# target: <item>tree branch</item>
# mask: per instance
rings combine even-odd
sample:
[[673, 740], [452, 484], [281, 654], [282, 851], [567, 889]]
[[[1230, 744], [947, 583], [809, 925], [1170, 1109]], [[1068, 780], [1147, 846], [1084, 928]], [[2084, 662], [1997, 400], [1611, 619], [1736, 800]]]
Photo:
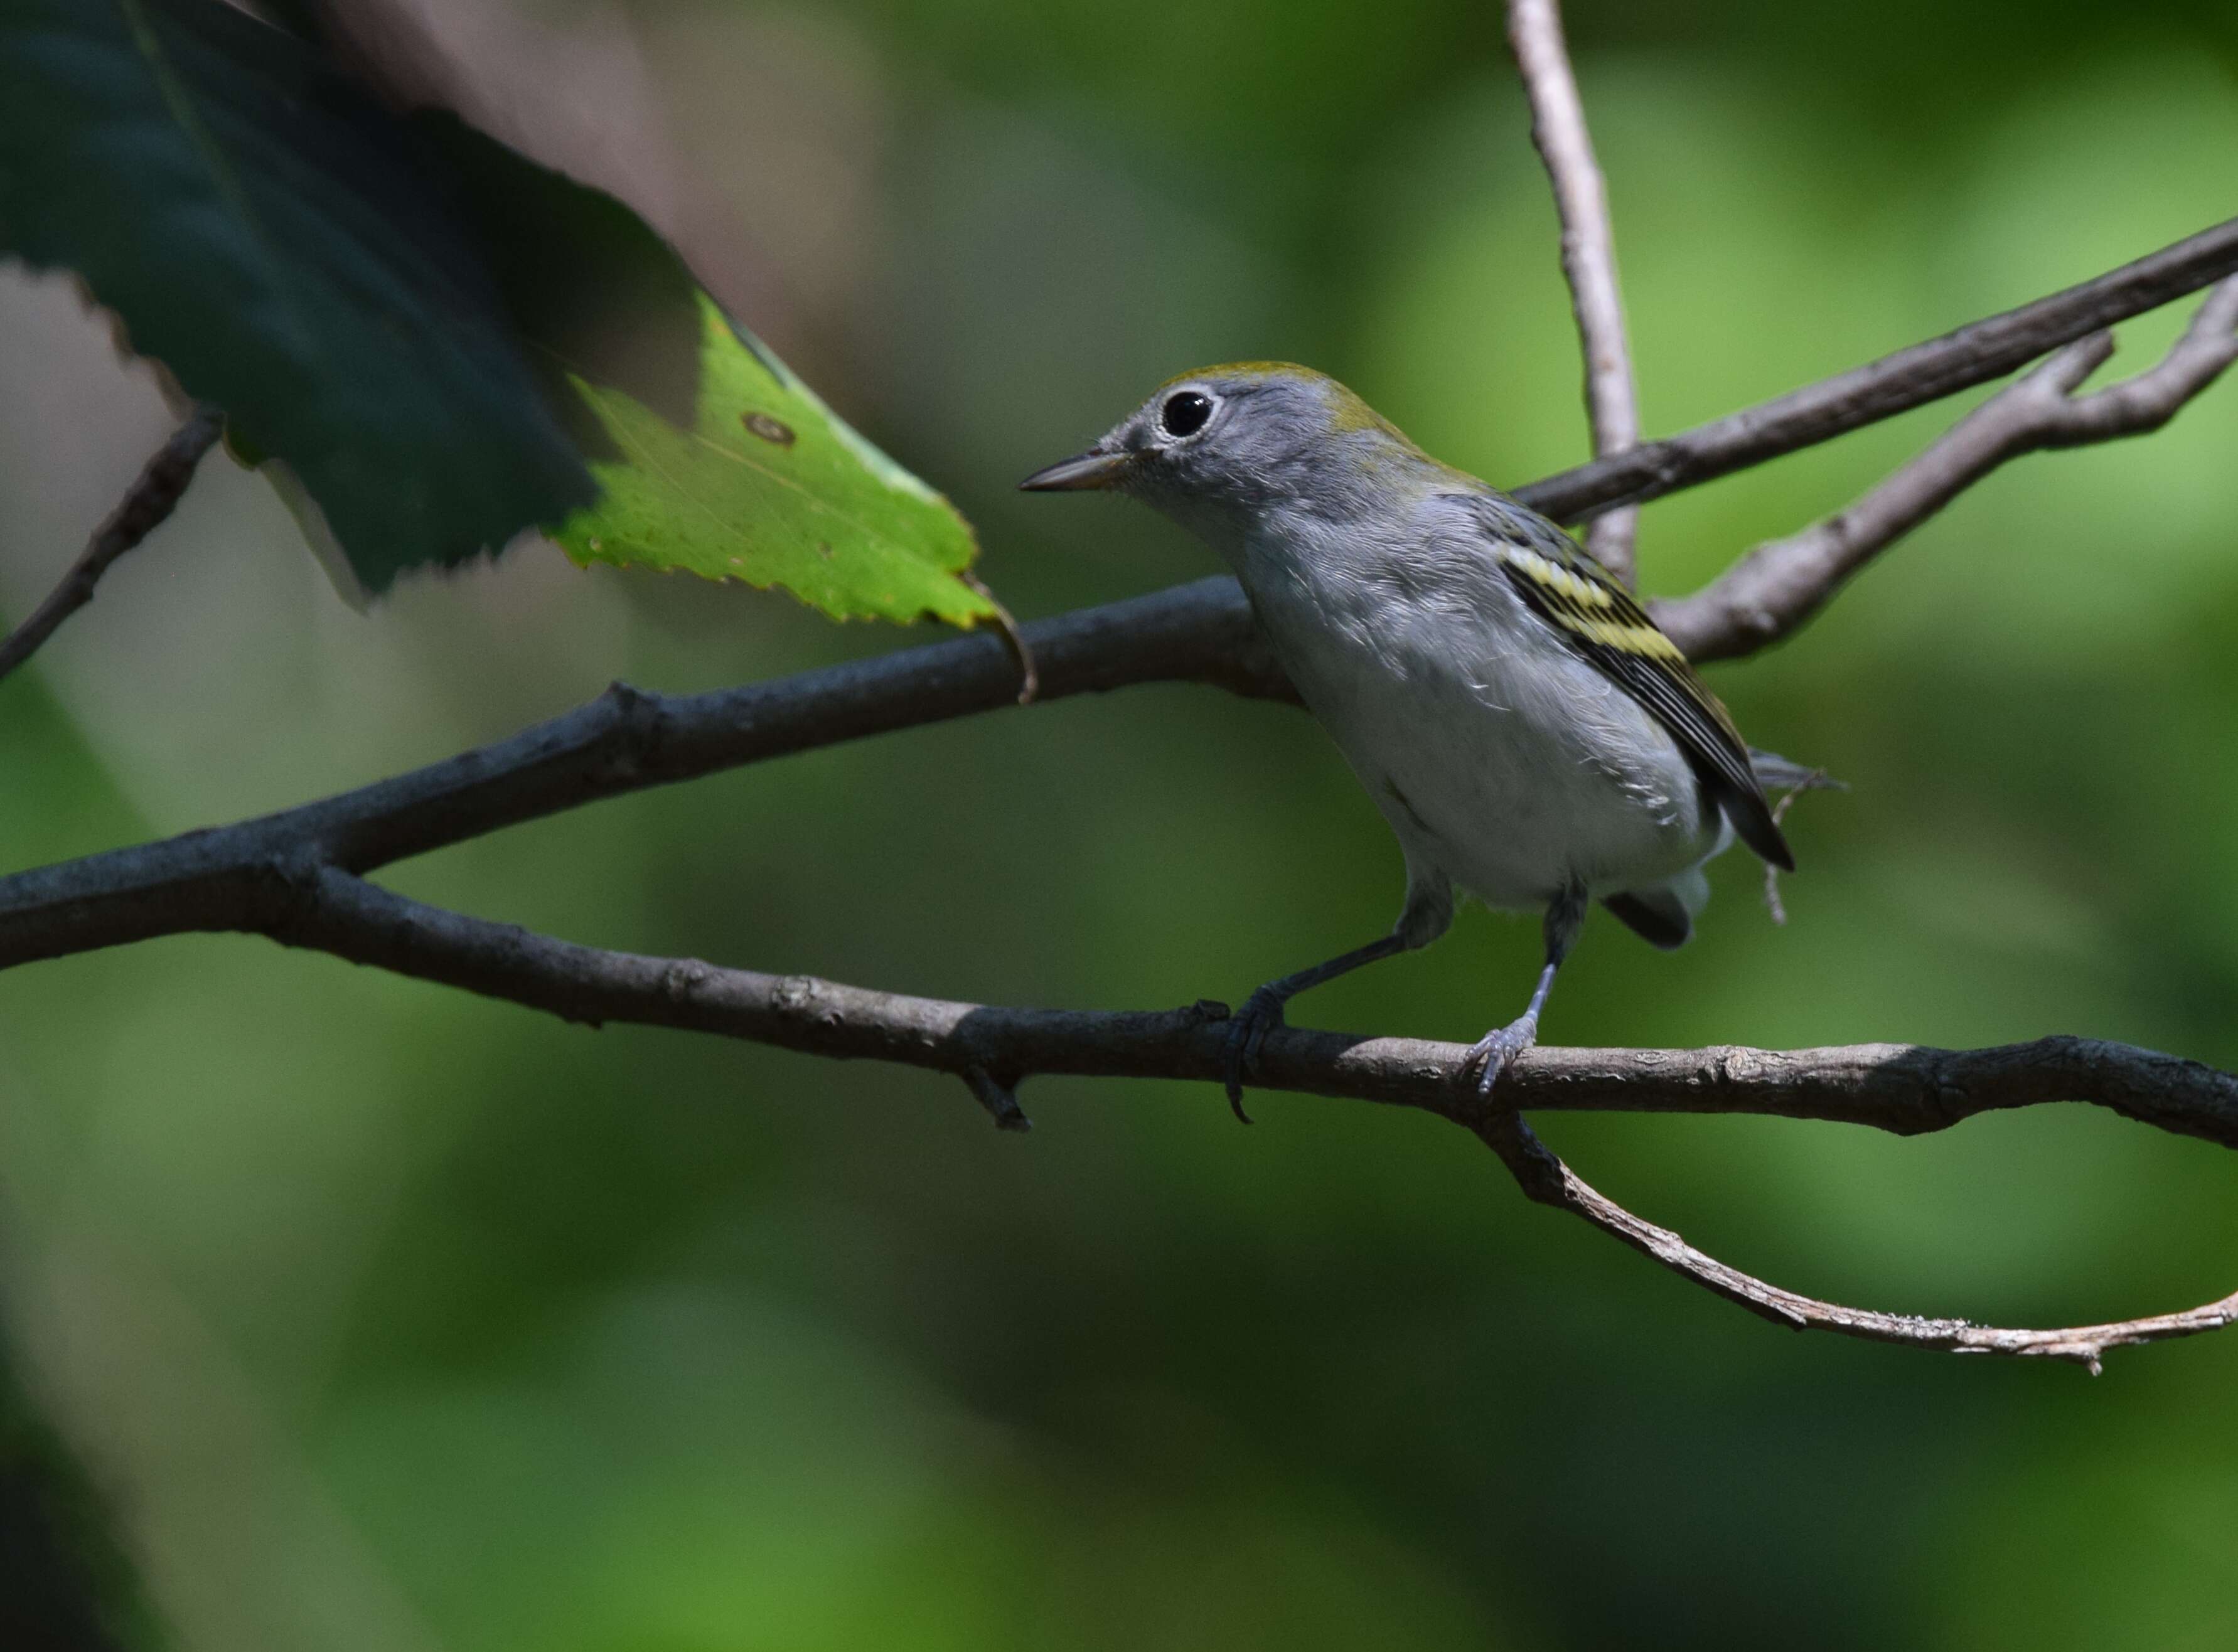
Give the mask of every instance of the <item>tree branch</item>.
[[[1225, 1074], [1228, 1006], [1209, 1001], [1165, 1012], [1107, 1012], [991, 1007], [586, 947], [414, 901], [335, 868], [305, 860], [270, 868], [256, 894], [191, 928], [248, 932], [592, 1024], [624, 1022], [713, 1034], [824, 1057], [882, 1061], [965, 1077], [978, 1071], [1010, 1090], [1037, 1074], [1222, 1081]], [[1965, 1052], [1886, 1043], [1780, 1052], [1725, 1047], [1696, 1050], [1537, 1047], [1520, 1055], [1500, 1079], [1500, 1109], [1762, 1115], [1866, 1126], [1904, 1136], [1930, 1133], [1984, 1113], [2061, 1101], [2085, 1102], [2172, 1133], [2238, 1149], [2238, 1078], [2199, 1062], [2109, 1041], [2062, 1036]], [[1282, 1027], [1268, 1033], [1254, 1087], [1414, 1107], [1477, 1128], [1490, 1114], [1460, 1077], [1469, 1046]]]
[[[274, 866], [308, 858], [360, 872], [599, 800], [859, 737], [1016, 704], [1017, 664], [1002, 639], [983, 632], [774, 681], [677, 697], [615, 684], [596, 700], [504, 740], [351, 791], [267, 816], [0, 878], [0, 967], [195, 928], [221, 928]], [[1221, 578], [1056, 618], [1023, 628], [1041, 675], [1037, 703], [1146, 681], [1207, 681], [1258, 693], [1287, 685], [1266, 660], [1240, 591]]]
[[[1566, 48], [1558, 0], [1507, 0], [1507, 33], [1533, 113], [1532, 138], [1550, 177], [1560, 225], [1560, 254], [1584, 358], [1585, 395], [1594, 453], [1604, 457], [1636, 445], [1640, 431], [1606, 195]], [[1628, 585], [1633, 580], [1638, 507], [1626, 505], [1598, 516], [1587, 525], [1586, 542], [1594, 557]]]
[[0, 678], [3, 678], [35, 653], [71, 614], [92, 600], [97, 583], [113, 563], [137, 545], [174, 512], [202, 458], [222, 433], [223, 416], [217, 409], [202, 405], [149, 460], [116, 508], [97, 529], [83, 552], [38, 608], [0, 643]]
[[[2238, 1147], [2238, 1079], [2203, 1065], [2117, 1044], [2065, 1038], [1962, 1053], [1893, 1044], [1794, 1052], [1532, 1049], [1502, 1076], [1501, 1107], [1486, 1107], [1463, 1078], [1469, 1047], [1280, 1028], [1269, 1034], [1255, 1086], [1425, 1109], [1469, 1128], [1498, 1153], [1531, 1199], [1577, 1214], [1691, 1280], [1777, 1323], [1930, 1349], [2056, 1358], [2096, 1368], [2106, 1348], [2213, 1330], [2238, 1318], [2238, 1294], [2188, 1312], [2087, 1327], [2017, 1331], [1843, 1307], [1772, 1286], [1713, 1259], [1591, 1189], [1537, 1140], [1514, 1108], [1764, 1113], [1864, 1124], [1908, 1135], [1939, 1129], [1985, 1112], [2063, 1100], [2088, 1101], [2166, 1129]], [[1202, 1001], [1178, 1011], [1109, 1013], [996, 1008], [887, 994], [803, 976], [780, 976], [587, 948], [414, 902], [329, 866], [275, 867], [262, 899], [236, 914], [235, 928], [587, 1023], [634, 1022], [734, 1037], [827, 1057], [877, 1059], [957, 1075], [1004, 1128], [1027, 1128], [1014, 1091], [1028, 1076], [1054, 1074], [1219, 1080], [1224, 1072], [1227, 1006]]]
[[[503, 741], [355, 790], [261, 818], [0, 878], [0, 967], [200, 927], [193, 915], [231, 911], [241, 887], [278, 860], [308, 852], [359, 873], [507, 826], [646, 787], [679, 782], [770, 757], [1015, 704], [1018, 668], [1004, 641], [980, 633], [771, 682], [673, 698], [617, 686], [601, 698]], [[1223, 575], [1136, 598], [1030, 623], [1021, 632], [1039, 671], [1038, 700], [1155, 681], [1201, 681], [1247, 695], [1296, 699], [1260, 638], [1235, 581]], [[2089, 284], [1901, 354], [1921, 364], [1905, 394], [1925, 400], [1957, 387], [1957, 340], [2047, 337], [2074, 320], [2198, 284], [2238, 261], [2238, 220]], [[1723, 463], [1720, 431], [1746, 428], [1761, 457], [1821, 439], [1829, 390], [1822, 385], [1678, 438], [1697, 466]], [[1540, 506], [1588, 496], [1580, 481], [1606, 460], [1520, 490]], [[1895, 379], [1868, 367], [1884, 404], [1899, 399]]]
[[2238, 274], [2238, 220], [2234, 218], [2100, 277], [1686, 432], [1600, 459], [1515, 492], [1526, 503], [1559, 521], [1574, 522], [1617, 504], [1645, 501], [1825, 440], [2000, 377], [2069, 342]]
[[[593, 1022], [618, 1020], [714, 1032], [825, 1055], [889, 1060], [956, 1074], [1001, 1124], [1023, 1127], [1014, 1090], [1030, 1074], [1218, 1079], [1223, 1066], [1225, 1006], [1114, 1015], [955, 1004], [584, 948], [403, 900], [357, 876], [399, 859], [599, 799], [800, 750], [1016, 703], [1019, 673], [1003, 641], [980, 634], [768, 683], [673, 699], [617, 685], [596, 701], [494, 744], [298, 809], [0, 878], [0, 967], [195, 930], [250, 932]], [[2080, 1098], [2167, 1129], [2238, 1146], [2238, 1080], [2194, 1062], [2089, 1040], [2055, 1039], [2000, 1049], [1957, 1053], [1883, 1045], [1822, 1052], [1534, 1050], [1502, 1079], [1503, 1107], [1761, 1113], [1924, 1132], [1990, 1109]], [[2238, 268], [2238, 220], [2089, 284], [1678, 438], [1608, 458], [1521, 491], [1539, 508], [1570, 517], [1621, 497], [1645, 497], [1773, 456], [1971, 384]], [[2152, 1321], [2064, 1332], [1998, 1332], [1832, 1308], [1746, 1279], [1608, 1203], [1453, 1082], [1463, 1047], [1283, 1029], [1268, 1039], [1259, 1084], [1425, 1107], [1470, 1127], [1501, 1151], [1533, 1196], [1571, 1209], [1707, 1285], [1784, 1320], [1937, 1346], [2092, 1358], [2104, 1346], [2222, 1324], [2231, 1304]], [[1235, 582], [1222, 578], [1023, 627], [1044, 699], [1157, 680], [1206, 681], [1246, 694], [1294, 698], [1260, 640]], [[2141, 428], [2181, 403], [2204, 357], [2185, 356], [2095, 398], [2072, 399], [2082, 352], [2035, 376], [2076, 412], [2048, 446]]]
[[1970, 413], [1933, 445], [1847, 509], [1795, 535], [1758, 545], [1705, 589], [1680, 600], [1652, 605], [1658, 620], [1691, 658], [1702, 662], [1750, 653], [1790, 634], [1813, 615], [1853, 573], [1963, 491], [2010, 459], [2030, 452], [2118, 439], [2158, 429], [2238, 360], [2238, 277], [2213, 288], [2182, 336], [2156, 366], [2110, 387], [2079, 399], [2074, 393], [2114, 352], [2113, 336], [2101, 330], [2069, 345]]

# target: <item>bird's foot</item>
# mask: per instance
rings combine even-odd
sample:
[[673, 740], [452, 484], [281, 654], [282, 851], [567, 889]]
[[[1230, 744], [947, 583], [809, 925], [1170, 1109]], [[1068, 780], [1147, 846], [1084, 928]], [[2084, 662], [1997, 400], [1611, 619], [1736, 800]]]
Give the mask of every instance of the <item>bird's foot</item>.
[[1241, 1122], [1252, 1123], [1241, 1103], [1245, 1076], [1255, 1076], [1264, 1041], [1271, 1031], [1284, 1025], [1284, 998], [1265, 986], [1255, 991], [1232, 1019], [1225, 1048], [1225, 1090], [1234, 1113]]
[[1515, 1057], [1534, 1046], [1538, 1037], [1538, 1016], [1528, 1012], [1506, 1026], [1488, 1033], [1472, 1047], [1460, 1070], [1460, 1080], [1466, 1086], [1474, 1073], [1474, 1087], [1480, 1100], [1488, 1100], [1502, 1073]]

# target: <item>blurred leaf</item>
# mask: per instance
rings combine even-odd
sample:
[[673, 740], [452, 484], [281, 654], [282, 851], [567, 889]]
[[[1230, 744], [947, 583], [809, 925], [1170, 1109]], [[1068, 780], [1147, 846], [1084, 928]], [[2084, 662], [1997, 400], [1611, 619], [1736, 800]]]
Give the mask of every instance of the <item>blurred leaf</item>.
[[676, 251], [621, 201], [531, 160], [445, 111], [422, 111], [410, 120], [416, 135], [455, 191], [510, 318], [529, 348], [528, 360], [576, 441], [597, 458], [621, 456], [568, 381], [572, 371], [626, 393], [677, 424], [691, 422], [697, 405], [701, 336], [698, 282]]
[[164, 1642], [113, 1528], [105, 1502], [61, 1437], [42, 1416], [15, 1369], [13, 1350], [0, 1339], [0, 1645], [49, 1652], [109, 1652], [156, 1647]]
[[595, 485], [538, 387], [479, 248], [425, 168], [409, 134], [301, 41], [211, 0], [0, 0], [0, 67], [11, 93], [0, 128], [0, 244], [36, 265], [72, 268], [128, 327], [134, 348], [160, 359], [190, 393], [225, 407], [244, 451], [282, 459], [317, 505], [359, 580], [378, 591], [407, 567], [457, 563], [591, 500]]

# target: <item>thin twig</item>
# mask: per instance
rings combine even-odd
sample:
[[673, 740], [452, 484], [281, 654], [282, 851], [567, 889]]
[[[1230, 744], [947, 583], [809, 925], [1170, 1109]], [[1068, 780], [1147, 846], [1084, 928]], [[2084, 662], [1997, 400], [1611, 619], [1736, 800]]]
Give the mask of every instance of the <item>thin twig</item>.
[[1747, 653], [1793, 632], [1871, 558], [2000, 466], [2026, 453], [2118, 439], [2158, 429], [2238, 360], [2238, 277], [2211, 290], [2177, 341], [2155, 367], [2089, 396], [2074, 393], [2114, 352], [2112, 334], [2100, 331], [2068, 345], [1970, 413], [1935, 443], [1849, 508], [1797, 534], [1758, 546], [1700, 591], [1677, 601], [1653, 605], [1658, 620], [1690, 657], [1700, 662]]
[[1512, 1112], [1488, 1117], [1477, 1130], [1533, 1200], [1569, 1212], [1680, 1275], [1776, 1324], [1940, 1351], [2052, 1358], [2082, 1365], [2096, 1376], [2108, 1349], [2200, 1334], [2238, 1321], [2238, 1292], [2192, 1310], [2106, 1324], [2054, 1329], [2010, 1329], [1979, 1325], [1960, 1318], [1930, 1318], [1854, 1308], [1803, 1296], [1748, 1275], [1700, 1252], [1675, 1232], [1646, 1221], [1600, 1193], [1579, 1178]]
[[[1532, 138], [1549, 175], [1560, 225], [1560, 255], [1581, 344], [1586, 405], [1596, 456], [1617, 453], [1637, 444], [1640, 431], [1605, 181], [1599, 167], [1566, 43], [1558, 0], [1506, 0], [1507, 32], [1533, 114]], [[1586, 525], [1586, 545], [1599, 560], [1628, 585], [1634, 578], [1637, 506], [1626, 506], [1596, 517]]]
[[[1781, 826], [1797, 798], [1804, 792], [1830, 783], [1825, 769], [1821, 768], [1811, 771], [1797, 783], [1785, 790], [1774, 803], [1771, 812], [1774, 828]], [[1765, 863], [1764, 899], [1774, 925], [1785, 926], [1787, 915], [1779, 890], [1780, 868], [1768, 861]]]
[[217, 410], [206, 405], [199, 407], [149, 460], [116, 508], [93, 534], [86, 547], [38, 608], [0, 643], [0, 678], [4, 678], [38, 650], [69, 616], [92, 600], [97, 583], [113, 563], [134, 548], [173, 513], [201, 459], [222, 433], [223, 417]]

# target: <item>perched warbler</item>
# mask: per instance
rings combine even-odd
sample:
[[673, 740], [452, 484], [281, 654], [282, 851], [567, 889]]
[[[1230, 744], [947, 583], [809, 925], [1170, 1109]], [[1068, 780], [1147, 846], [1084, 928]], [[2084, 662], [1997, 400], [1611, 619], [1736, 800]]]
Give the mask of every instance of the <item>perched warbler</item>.
[[1450, 927], [1458, 889], [1497, 909], [1544, 911], [1545, 964], [1523, 1014], [1477, 1042], [1465, 1073], [1487, 1094], [1507, 1063], [1533, 1043], [1548, 992], [1594, 898], [1656, 947], [1681, 946], [1709, 892], [1702, 867], [1737, 835], [1772, 865], [1794, 866], [1751, 757], [1779, 783], [1794, 766], [1747, 748], [1725, 710], [1625, 587], [1553, 523], [1476, 479], [1432, 459], [1340, 383], [1288, 363], [1216, 367], [1170, 381], [1084, 453], [1038, 472], [1020, 485], [1029, 491], [1115, 490], [1143, 500], [1207, 541], [1233, 567], [1279, 660], [1399, 838], [1408, 873], [1405, 906], [1388, 935], [1257, 988], [1234, 1021], [1227, 1048], [1227, 1090], [1240, 1117], [1242, 1081], [1290, 997], [1362, 965], [1432, 942]]

